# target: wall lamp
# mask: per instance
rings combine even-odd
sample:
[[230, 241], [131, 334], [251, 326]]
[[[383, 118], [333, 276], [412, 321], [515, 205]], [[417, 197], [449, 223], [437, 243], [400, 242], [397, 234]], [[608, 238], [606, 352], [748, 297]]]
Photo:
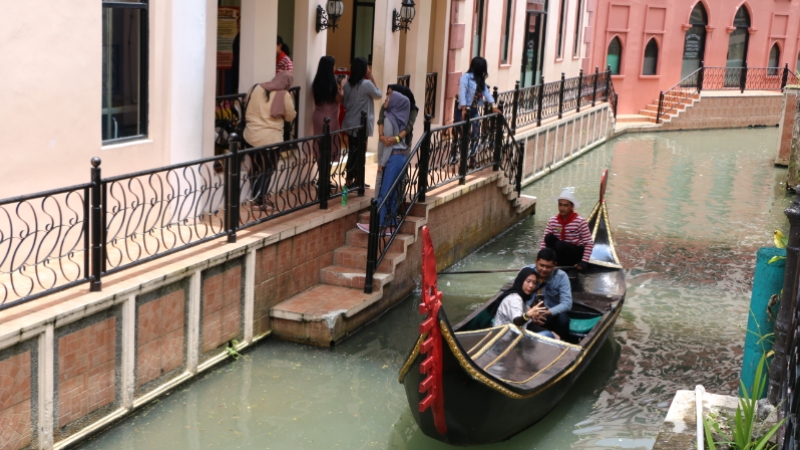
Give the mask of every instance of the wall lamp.
[[342, 0], [328, 0], [324, 10], [320, 5], [317, 6], [316, 25], [316, 31], [319, 32], [326, 29], [331, 29], [335, 31], [338, 27], [337, 23], [343, 12], [344, 8]]
[[403, 30], [407, 32], [415, 16], [415, 5], [413, 0], [403, 0], [400, 13], [398, 13], [396, 9], [393, 9], [393, 15], [392, 32]]

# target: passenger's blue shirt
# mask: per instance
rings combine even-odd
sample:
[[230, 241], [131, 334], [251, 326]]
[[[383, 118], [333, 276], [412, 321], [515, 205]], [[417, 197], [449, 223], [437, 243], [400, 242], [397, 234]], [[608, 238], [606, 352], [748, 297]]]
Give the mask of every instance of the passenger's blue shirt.
[[[467, 72], [462, 75], [459, 82], [459, 98], [458, 96], [459, 107], [470, 107], [477, 88], [477, 84], [472, 73]], [[492, 105], [495, 101], [490, 92], [488, 84], [485, 84], [483, 95], [483, 97], [481, 97], [479, 92], [477, 104], [479, 106], [483, 106], [485, 101]]]
[[[565, 272], [559, 269], [554, 269], [552, 273], [545, 280], [545, 287], [543, 288], [545, 305], [553, 316], [562, 313], [570, 311], [573, 303], [571, 292], [571, 288], [568, 276]], [[536, 273], [536, 264], [526, 266], [533, 269]]]

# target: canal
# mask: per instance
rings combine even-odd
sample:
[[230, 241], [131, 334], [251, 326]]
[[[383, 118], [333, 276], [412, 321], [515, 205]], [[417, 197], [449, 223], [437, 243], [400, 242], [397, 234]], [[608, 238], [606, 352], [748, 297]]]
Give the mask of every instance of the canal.
[[[783, 212], [791, 200], [779, 184], [786, 172], [771, 165], [778, 131], [770, 129], [634, 134], [615, 139], [524, 189], [527, 194], [539, 197], [538, 215], [523, 221], [450, 269], [457, 270], [516, 268], [534, 261], [544, 224], [555, 211], [553, 199], [564, 186], [575, 186], [582, 213], [587, 215], [596, 200], [600, 172], [609, 167], [608, 203], [617, 251], [628, 272], [626, 305], [611, 337], [562, 403], [544, 420], [510, 440], [484, 449], [650, 449], [675, 391], [703, 384], [710, 393], [735, 394], [741, 360], [755, 252], [759, 246], [772, 245], [772, 230], [788, 228]], [[253, 449], [391, 449], [426, 450], [452, 448], [424, 436], [413, 421], [397, 373], [417, 335], [419, 295], [414, 295], [334, 349], [319, 349], [271, 339], [247, 352], [244, 357], [210, 372], [147, 407], [84, 444], [83, 449], [121, 448], [126, 449], [228, 448]], [[453, 324], [465, 316], [511, 278], [510, 273], [478, 275], [447, 275], [440, 278], [445, 308]]]

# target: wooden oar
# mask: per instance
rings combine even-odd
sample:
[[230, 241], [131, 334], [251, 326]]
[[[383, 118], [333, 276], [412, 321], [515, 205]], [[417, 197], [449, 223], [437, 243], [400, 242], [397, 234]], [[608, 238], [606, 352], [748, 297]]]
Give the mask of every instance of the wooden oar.
[[[488, 270], [467, 271], [445, 272], [440, 272], [436, 274], [438, 275], [463, 274], [475, 274], [498, 273], [515, 273], [520, 271], [522, 269], [492, 269]], [[556, 266], [555, 269], [568, 270], [576, 270], [575, 266]]]

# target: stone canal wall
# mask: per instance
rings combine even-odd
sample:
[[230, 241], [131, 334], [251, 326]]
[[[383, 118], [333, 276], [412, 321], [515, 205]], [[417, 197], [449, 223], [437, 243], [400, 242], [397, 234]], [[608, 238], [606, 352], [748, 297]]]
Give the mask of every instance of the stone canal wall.
[[701, 94], [700, 100], [695, 102], [670, 120], [665, 120], [659, 129], [663, 131], [676, 130], [691, 130], [737, 128], [743, 128], [757, 126], [777, 126], [781, 120], [783, 100], [783, 95], [779, 92], [755, 91], [735, 92], [723, 91], [708, 91]]
[[[63, 448], [74, 444], [229, 357], [231, 347], [239, 351], [274, 333], [274, 310], [279, 304], [322, 283], [321, 269], [331, 264], [369, 204], [370, 197], [352, 197], [347, 207], [336, 204], [325, 210], [309, 208], [239, 233], [237, 243], [213, 241], [103, 279], [103, 291], [89, 293], [88, 286], [75, 288], [0, 312], [0, 449]], [[441, 271], [535, 211], [535, 198], [518, 197], [501, 173], [488, 170], [469, 176], [465, 185], [451, 184], [429, 194], [426, 203], [416, 205], [406, 226], [416, 236], [423, 223], [430, 227]], [[612, 120], [605, 104], [533, 130], [520, 130], [517, 137], [525, 143], [525, 184], [530, 182], [602, 142], [609, 136]], [[421, 266], [419, 239], [414, 237], [405, 250], [405, 258], [395, 264], [392, 279], [382, 278], [381, 298], [353, 326], [360, 326], [377, 317], [416, 288]]]

